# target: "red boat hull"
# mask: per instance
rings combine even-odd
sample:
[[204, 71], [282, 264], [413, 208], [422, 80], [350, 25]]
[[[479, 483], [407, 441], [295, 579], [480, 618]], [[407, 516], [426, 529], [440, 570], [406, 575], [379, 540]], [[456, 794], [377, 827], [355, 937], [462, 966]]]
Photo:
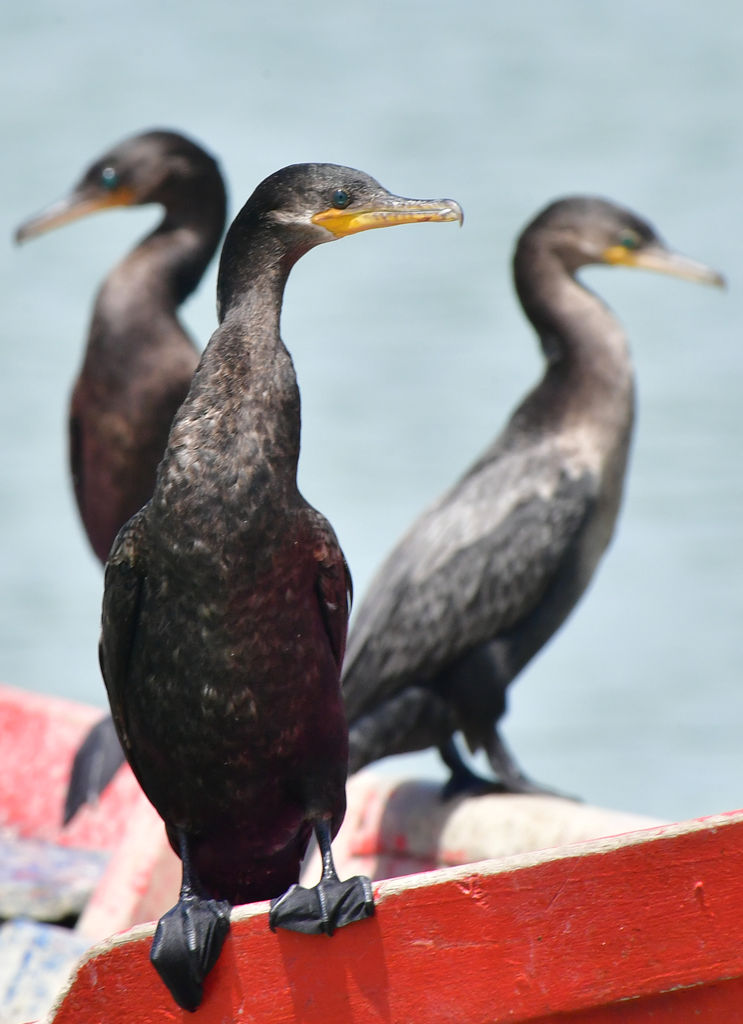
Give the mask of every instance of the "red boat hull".
[[[377, 884], [377, 917], [338, 932], [332, 939], [269, 932], [264, 904], [236, 911], [230, 939], [206, 985], [204, 1003], [189, 1020], [223, 1024], [237, 1020], [282, 1024], [374, 1024], [499, 1024], [507, 1022], [550, 1024], [689, 1021], [698, 1018], [728, 1024], [743, 1019], [743, 811], [732, 814], [504, 860], [430, 872]], [[112, 941], [84, 962], [53, 1018], [54, 1024], [160, 1024], [184, 1020], [148, 963], [151, 928], [145, 925]]]

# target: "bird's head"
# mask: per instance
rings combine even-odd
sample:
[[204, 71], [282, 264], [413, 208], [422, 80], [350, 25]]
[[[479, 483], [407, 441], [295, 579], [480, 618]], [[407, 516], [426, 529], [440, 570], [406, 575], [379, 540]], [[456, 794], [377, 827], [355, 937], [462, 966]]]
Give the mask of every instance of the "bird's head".
[[453, 200], [416, 200], [393, 195], [372, 178], [362, 172], [341, 165], [311, 163], [291, 165], [270, 175], [256, 189], [238, 219], [258, 209], [267, 222], [274, 224], [278, 230], [306, 237], [313, 245], [369, 229], [429, 221], [440, 222], [463, 220], [460, 206]]
[[92, 163], [69, 194], [25, 222], [16, 230], [15, 238], [18, 243], [98, 211], [115, 207], [159, 203], [171, 210], [176, 204], [197, 202], [207, 178], [212, 187], [224, 194], [217, 163], [203, 149], [180, 134], [168, 131], [151, 131], [129, 138], [108, 151]]
[[668, 248], [650, 224], [629, 210], [611, 201], [600, 198], [577, 196], [556, 200], [540, 213], [523, 231], [519, 244], [529, 238], [536, 239], [558, 257], [571, 274], [583, 266], [595, 264], [619, 265], [651, 270], [694, 281], [720, 286], [725, 284], [720, 274], [709, 267]]
[[265, 252], [273, 249], [273, 257], [287, 271], [300, 256], [316, 245], [366, 230], [413, 223], [463, 221], [460, 205], [452, 200], [416, 200], [393, 195], [372, 178], [360, 171], [334, 164], [309, 163], [290, 165], [272, 174], [259, 184], [233, 223], [226, 236], [220, 265], [219, 308], [225, 310], [246, 282], [245, 262], [252, 247], [261, 246]]

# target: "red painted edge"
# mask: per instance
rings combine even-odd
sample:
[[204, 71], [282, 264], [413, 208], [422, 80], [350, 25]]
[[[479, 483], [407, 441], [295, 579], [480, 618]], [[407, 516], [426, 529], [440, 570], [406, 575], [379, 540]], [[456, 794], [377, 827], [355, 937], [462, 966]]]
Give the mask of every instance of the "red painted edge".
[[57, 1024], [161, 1024], [184, 1021], [224, 1024], [237, 1020], [267, 1024], [375, 1024], [489, 1024], [558, 1021], [575, 1024], [683, 1020], [698, 1009], [716, 1008], [715, 1020], [736, 1021], [743, 1001], [743, 811], [520, 857], [421, 874], [377, 884], [378, 908], [375, 919], [343, 929], [331, 939], [268, 931], [265, 903], [235, 911], [232, 933], [206, 986], [204, 1003], [194, 1016], [177, 1010], [147, 961], [152, 928], [146, 925], [109, 941], [86, 958], [52, 1019]]

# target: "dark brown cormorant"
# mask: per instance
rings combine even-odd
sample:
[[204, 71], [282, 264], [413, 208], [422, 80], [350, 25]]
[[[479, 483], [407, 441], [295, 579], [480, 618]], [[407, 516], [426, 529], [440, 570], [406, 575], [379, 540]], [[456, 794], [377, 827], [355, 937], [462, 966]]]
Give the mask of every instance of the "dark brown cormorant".
[[516, 291], [539, 337], [547, 364], [543, 379], [514, 412], [502, 433], [454, 487], [423, 513], [393, 550], [373, 580], [352, 625], [342, 676], [349, 723], [351, 773], [381, 757], [436, 746], [452, 773], [448, 793], [480, 782], [465, 766], [452, 737], [461, 730], [472, 752], [483, 747], [500, 782], [492, 788], [516, 793], [542, 790], [522, 773], [500, 736], [496, 725], [506, 709], [506, 687], [562, 624], [587, 586], [612, 535], [621, 499], [634, 411], [633, 373], [625, 333], [604, 303], [575, 279], [575, 271], [592, 264], [636, 266], [712, 284], [723, 284], [718, 273], [669, 251], [645, 221], [607, 200], [577, 197], [554, 202], [533, 220], [518, 239], [513, 262]]
[[[68, 196], [25, 223], [15, 233], [19, 242], [104, 208], [158, 203], [164, 207], [164, 219], [105, 279], [96, 297], [84, 360], [72, 394], [69, 419], [69, 451], [74, 488], [81, 519], [95, 554], [104, 564], [118, 530], [150, 497], [173, 417], [187, 393], [200, 354], [178, 320], [177, 309], [198, 284], [219, 243], [225, 224], [226, 194], [217, 162], [197, 144], [175, 132], [151, 131], [126, 139], [94, 162]], [[108, 716], [92, 728], [75, 758], [63, 818], [68, 822], [82, 803], [99, 795], [124, 758]]]
[[[203, 979], [216, 959], [228, 929], [229, 905], [272, 898], [271, 925], [309, 932], [327, 932], [373, 912], [370, 882], [360, 878], [338, 881], [329, 847], [344, 815], [348, 746], [339, 678], [345, 644], [350, 577], [331, 525], [299, 494], [296, 477], [300, 440], [300, 400], [292, 361], [279, 336], [279, 319], [285, 283], [294, 262], [317, 244], [366, 229], [420, 221], [461, 221], [460, 207], [450, 201], [422, 202], [394, 197], [362, 172], [334, 165], [310, 164], [285, 167], [259, 185], [229, 230], [221, 258], [218, 287], [219, 326], [206, 349], [188, 395], [175, 418], [152, 498], [118, 535], [107, 566], [102, 621], [101, 664], [115, 722], [125, 753], [146, 794], [164, 819], [169, 839], [184, 864], [180, 902], [159, 921], [151, 958], [179, 1005], [191, 1010], [200, 1003]], [[323, 878], [314, 890], [296, 886], [301, 861], [313, 830], [323, 856]]]

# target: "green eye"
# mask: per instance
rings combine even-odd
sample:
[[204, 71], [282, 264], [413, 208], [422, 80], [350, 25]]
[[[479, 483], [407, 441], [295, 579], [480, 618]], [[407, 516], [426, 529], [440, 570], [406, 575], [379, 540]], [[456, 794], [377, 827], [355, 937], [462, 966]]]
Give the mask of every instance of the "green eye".
[[344, 209], [349, 205], [351, 200], [349, 194], [340, 188], [333, 193], [332, 204], [336, 209]]
[[114, 167], [108, 166], [101, 171], [100, 180], [101, 185], [106, 189], [111, 190], [117, 187], [119, 183], [119, 177]]
[[623, 247], [629, 250], [634, 250], [638, 248], [640, 244], [640, 237], [633, 232], [626, 232], [619, 237], [619, 244]]

